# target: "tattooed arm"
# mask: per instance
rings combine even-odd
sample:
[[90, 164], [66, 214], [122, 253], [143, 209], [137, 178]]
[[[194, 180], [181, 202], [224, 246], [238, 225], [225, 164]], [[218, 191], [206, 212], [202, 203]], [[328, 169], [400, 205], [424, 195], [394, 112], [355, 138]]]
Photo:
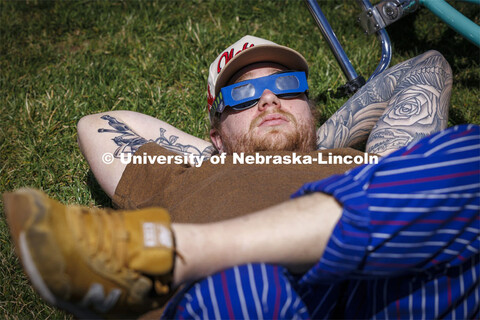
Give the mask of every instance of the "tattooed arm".
[[447, 127], [449, 106], [452, 84], [452, 74], [450, 66], [440, 53], [432, 50], [414, 60], [409, 62], [413, 66], [401, 76], [384, 112], [370, 134], [367, 144], [367, 151], [383, 155], [388, 154], [406, 145]]
[[80, 120], [77, 127], [78, 133], [78, 141], [80, 148], [97, 180], [104, 191], [112, 198], [126, 165], [120, 161], [120, 154], [135, 153], [144, 143], [155, 142], [168, 150], [183, 154], [209, 157], [214, 149], [210, 143], [190, 135], [160, 120], [140, 113], [129, 111], [112, 111], [86, 116]]
[[325, 123], [317, 130], [317, 145], [319, 149], [350, 146], [368, 139], [366, 151], [383, 155], [388, 154], [404, 146], [425, 136], [447, 127], [448, 111], [452, 82], [452, 73], [448, 63], [441, 54], [435, 51], [429, 51], [421, 55], [406, 61], [386, 70], [369, 82], [363, 87]]

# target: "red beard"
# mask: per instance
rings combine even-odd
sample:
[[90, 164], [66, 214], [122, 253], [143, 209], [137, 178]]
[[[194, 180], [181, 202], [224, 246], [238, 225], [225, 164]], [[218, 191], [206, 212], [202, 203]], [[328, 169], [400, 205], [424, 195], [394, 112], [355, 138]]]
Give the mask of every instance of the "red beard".
[[270, 114], [270, 112], [263, 113], [253, 120], [250, 126], [249, 132], [242, 136], [234, 138], [224, 135], [220, 127], [220, 131], [224, 148], [228, 154], [244, 152], [245, 153], [252, 153], [262, 151], [287, 151], [308, 152], [316, 150], [316, 136], [315, 123], [313, 117], [309, 121], [302, 123], [298, 123], [294, 117], [289, 113], [282, 110], [275, 111], [287, 118], [295, 127], [295, 131], [282, 131], [281, 127], [277, 128], [273, 128], [260, 137], [254, 134], [253, 131], [267, 114]]

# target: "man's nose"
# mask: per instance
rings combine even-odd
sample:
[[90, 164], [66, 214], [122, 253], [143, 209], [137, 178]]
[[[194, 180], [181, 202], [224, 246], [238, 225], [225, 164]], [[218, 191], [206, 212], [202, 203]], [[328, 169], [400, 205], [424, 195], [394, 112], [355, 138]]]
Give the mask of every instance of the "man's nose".
[[268, 89], [265, 89], [260, 98], [258, 104], [258, 108], [261, 112], [262, 111], [270, 107], [274, 107], [279, 108], [281, 107], [281, 102], [279, 98], [273, 92]]

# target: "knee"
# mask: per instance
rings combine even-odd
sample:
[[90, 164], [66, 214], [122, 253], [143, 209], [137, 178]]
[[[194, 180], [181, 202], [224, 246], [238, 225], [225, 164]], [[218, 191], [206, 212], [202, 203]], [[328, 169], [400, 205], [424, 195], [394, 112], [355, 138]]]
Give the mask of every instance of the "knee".
[[228, 269], [204, 279], [187, 290], [175, 305], [170, 305], [166, 312], [170, 316], [188, 318], [265, 318], [274, 319], [309, 318], [309, 314], [303, 302], [291, 285], [283, 267], [261, 264], [249, 264]]

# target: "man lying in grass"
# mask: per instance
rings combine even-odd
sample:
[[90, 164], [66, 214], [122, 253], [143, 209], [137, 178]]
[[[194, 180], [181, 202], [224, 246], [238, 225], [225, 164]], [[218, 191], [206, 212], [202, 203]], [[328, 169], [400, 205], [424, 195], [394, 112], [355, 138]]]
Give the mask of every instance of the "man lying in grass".
[[[451, 74], [448, 64], [438, 52], [429, 52], [389, 69], [370, 82], [316, 132], [308, 94], [308, 65], [297, 51], [248, 35], [228, 48], [211, 64], [208, 88], [211, 144], [188, 135], [156, 119], [127, 111], [108, 112], [83, 118], [78, 125], [80, 146], [101, 186], [121, 209], [137, 209], [132, 211], [119, 211], [66, 207], [33, 190], [25, 189], [4, 197], [11, 230], [26, 271], [35, 287], [48, 302], [81, 316], [132, 316], [162, 306], [178, 286], [184, 285], [170, 303], [164, 315], [168, 318], [317, 318], [411, 316], [448, 317], [455, 313], [468, 318], [479, 314], [474, 294], [479, 260], [474, 251], [478, 244], [474, 225], [479, 206], [476, 163], [479, 128], [474, 126], [455, 127], [435, 135], [429, 135], [445, 128], [451, 85]], [[368, 137], [367, 151], [386, 156], [377, 164], [357, 167], [353, 164], [234, 164], [234, 156], [239, 153], [311, 157], [327, 154], [351, 157], [362, 153], [346, 147]], [[128, 153], [147, 157], [173, 156], [176, 152], [212, 158], [201, 164], [173, 163], [124, 164], [121, 158]]]
[[[236, 143], [236, 152], [276, 151], [281, 150], [289, 151], [300, 150], [307, 151], [349, 147], [368, 139], [366, 146], [366, 152], [384, 155], [434, 132], [439, 131], [447, 126], [449, 101], [451, 92], [452, 76], [450, 66], [440, 53], [431, 51], [387, 70], [372, 80], [357, 93], [314, 133], [312, 107], [305, 91], [295, 97], [288, 96], [288, 105], [274, 108], [282, 111], [287, 107], [300, 115], [299, 123], [290, 121], [281, 125], [267, 125], [252, 129], [247, 121], [264, 111], [257, 103], [262, 92], [257, 92], [253, 101], [227, 108], [222, 114], [211, 110], [220, 87], [238, 80], [229, 77], [241, 78], [241, 73], [234, 75], [235, 71], [259, 61], [276, 62], [281, 65], [286, 58], [271, 54], [266, 58], [253, 52], [247, 61], [238, 63], [238, 53], [248, 54], [246, 49], [254, 44], [266, 46], [267, 40], [246, 36], [222, 52], [211, 65], [208, 81], [208, 107], [211, 123], [211, 143], [189, 135], [159, 120], [142, 114], [125, 111], [113, 111], [84, 117], [78, 124], [79, 145], [103, 190], [112, 198], [126, 166], [120, 159], [120, 153], [134, 153], [142, 145], [148, 142], [155, 142], [166, 149], [176, 152], [208, 157], [214, 151], [232, 153], [232, 143]], [[308, 74], [308, 65], [303, 58], [295, 64], [286, 68], [295, 68]], [[115, 158], [112, 163], [105, 164], [101, 156], [107, 152], [112, 153]], [[247, 113], [252, 115], [239, 124], [236, 118]], [[300, 109], [291, 107], [300, 100], [307, 104]], [[234, 61], [232, 68], [224, 67]]]

